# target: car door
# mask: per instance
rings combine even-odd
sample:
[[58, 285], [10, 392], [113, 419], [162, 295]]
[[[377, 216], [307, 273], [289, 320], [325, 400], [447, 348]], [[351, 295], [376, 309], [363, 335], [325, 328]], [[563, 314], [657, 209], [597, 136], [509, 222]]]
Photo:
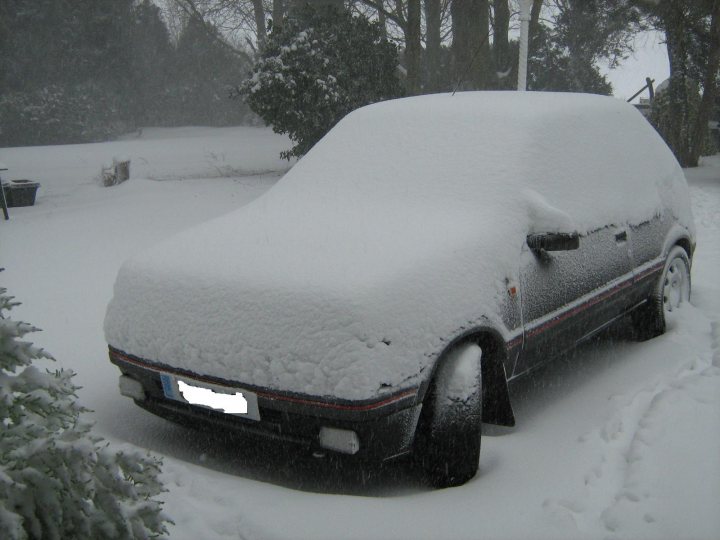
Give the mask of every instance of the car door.
[[532, 250], [525, 244], [521, 256], [520, 281], [524, 338], [523, 349], [515, 366], [514, 375], [519, 375], [537, 364], [555, 357], [602, 328], [626, 309], [632, 300], [624, 293], [632, 284], [632, 264], [627, 227], [622, 226], [607, 226], [579, 237], [579, 248], [565, 251]]
[[639, 302], [650, 296], [665, 262], [663, 251], [664, 242], [675, 221], [667, 211], [655, 216], [651, 219], [630, 227], [630, 236], [635, 273], [635, 283], [633, 293], [634, 302]]

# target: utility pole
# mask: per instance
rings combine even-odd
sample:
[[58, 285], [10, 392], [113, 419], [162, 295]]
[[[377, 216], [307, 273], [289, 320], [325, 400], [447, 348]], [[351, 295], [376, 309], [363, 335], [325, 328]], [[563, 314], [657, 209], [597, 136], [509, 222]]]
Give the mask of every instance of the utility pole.
[[531, 17], [532, 0], [520, 0], [520, 14], [521, 28], [519, 48], [518, 77], [517, 91], [525, 91], [527, 86], [527, 61], [528, 53], [529, 31], [529, 25]]

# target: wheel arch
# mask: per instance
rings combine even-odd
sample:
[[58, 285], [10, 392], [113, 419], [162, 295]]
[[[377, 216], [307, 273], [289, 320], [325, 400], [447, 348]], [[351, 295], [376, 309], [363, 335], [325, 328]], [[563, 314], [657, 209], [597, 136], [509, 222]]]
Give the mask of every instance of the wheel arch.
[[681, 246], [686, 252], [692, 267], [692, 261], [696, 243], [692, 234], [685, 228], [676, 223], [666, 235], [662, 251], [663, 257], [667, 257], [671, 249], [675, 246]]
[[506, 426], [515, 426], [515, 419], [510, 398], [506, 373], [505, 369], [508, 353], [507, 343], [495, 328], [488, 326], [479, 326], [463, 332], [447, 343], [443, 350], [439, 353], [435, 361], [422, 397], [423, 401], [434, 391], [434, 386], [439, 367], [447, 357], [450, 351], [465, 343], [475, 343], [479, 345], [482, 351], [481, 371], [482, 383], [482, 422]]
[[679, 246], [683, 248], [686, 252], [688, 256], [688, 260], [689, 259], [691, 263], [694, 249], [694, 245], [691, 242], [689, 237], [685, 236], [679, 238], [674, 242], [673, 246]]

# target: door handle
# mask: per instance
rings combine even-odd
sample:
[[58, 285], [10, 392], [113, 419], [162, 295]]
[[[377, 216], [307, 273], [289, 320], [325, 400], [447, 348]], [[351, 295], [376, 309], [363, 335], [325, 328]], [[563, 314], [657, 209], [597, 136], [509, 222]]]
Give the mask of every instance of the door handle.
[[627, 240], [627, 231], [623, 230], [615, 234], [615, 241], [618, 243], [626, 242]]

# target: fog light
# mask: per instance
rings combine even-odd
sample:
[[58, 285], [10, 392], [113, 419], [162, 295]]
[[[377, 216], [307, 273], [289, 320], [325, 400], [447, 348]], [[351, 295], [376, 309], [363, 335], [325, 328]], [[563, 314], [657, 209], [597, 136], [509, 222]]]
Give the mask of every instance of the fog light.
[[354, 454], [358, 452], [360, 448], [360, 442], [358, 436], [354, 431], [327, 427], [322, 427], [319, 434], [319, 443], [321, 447], [343, 453], [348, 454]]
[[130, 377], [122, 375], [119, 380], [119, 385], [120, 393], [124, 396], [129, 397], [135, 400], [141, 401], [145, 400], [145, 392], [141, 383]]

